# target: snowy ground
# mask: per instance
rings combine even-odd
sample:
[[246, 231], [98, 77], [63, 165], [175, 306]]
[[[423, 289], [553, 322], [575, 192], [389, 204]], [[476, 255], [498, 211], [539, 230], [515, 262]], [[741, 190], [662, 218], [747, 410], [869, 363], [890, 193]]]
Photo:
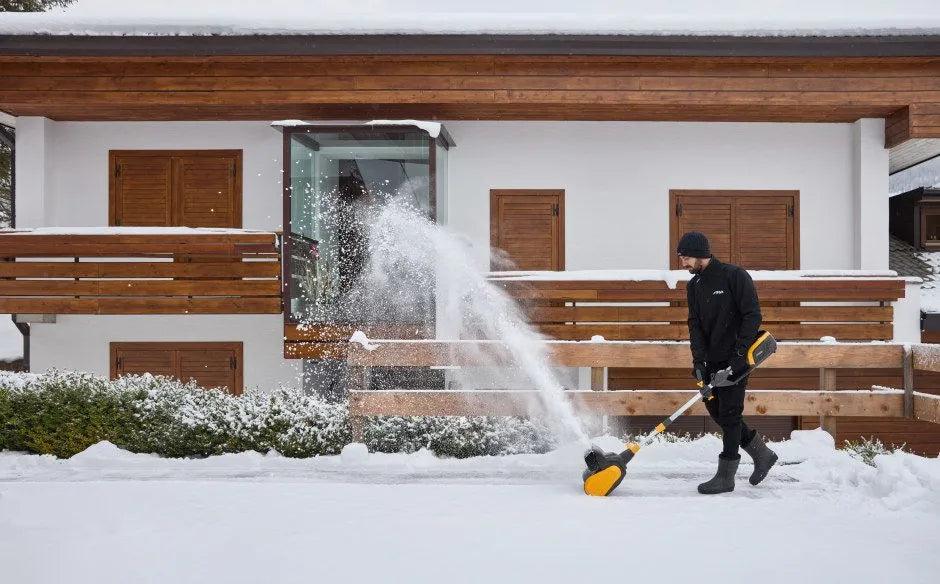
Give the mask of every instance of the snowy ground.
[[[372, 455], [347, 451], [343, 456], [301, 460], [249, 453], [198, 460], [169, 460], [127, 453], [103, 442], [68, 460], [0, 452], [0, 571], [2, 582], [173, 582], [586, 582], [672, 581], [725, 582], [724, 574], [759, 582], [936, 582], [940, 559], [934, 548], [940, 537], [940, 460], [901, 454], [878, 457], [874, 468], [833, 450], [827, 434], [817, 431], [794, 433], [794, 439], [775, 446], [784, 462], [759, 488], [746, 484], [749, 466], [741, 465], [736, 492], [711, 498], [695, 494], [695, 485], [711, 473], [720, 442], [712, 436], [691, 443], [657, 444], [638, 454], [616, 495], [605, 499], [589, 498], [580, 493], [580, 448], [563, 449], [552, 454], [442, 461], [425, 452], [408, 455]], [[606, 438], [601, 444], [612, 449], [620, 443]]]

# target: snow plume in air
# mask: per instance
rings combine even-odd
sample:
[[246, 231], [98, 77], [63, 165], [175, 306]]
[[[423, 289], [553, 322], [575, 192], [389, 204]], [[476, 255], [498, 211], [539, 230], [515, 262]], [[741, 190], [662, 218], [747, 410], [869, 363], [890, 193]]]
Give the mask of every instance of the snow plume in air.
[[444, 340], [483, 340], [491, 343], [460, 343], [459, 348], [475, 366], [447, 370], [446, 380], [448, 389], [517, 389], [538, 390], [529, 410], [549, 424], [560, 441], [588, 441], [584, 430], [563, 394], [563, 387], [551, 369], [542, 338], [528, 324], [515, 300], [504, 291], [487, 280], [487, 273], [478, 266], [465, 240], [429, 219], [427, 210], [419, 207], [413, 192], [426, 187], [413, 181], [404, 184], [380, 204], [363, 205], [356, 209], [355, 222], [363, 227], [363, 236], [355, 240], [361, 251], [346, 250], [345, 255], [362, 257], [359, 276], [343, 288], [341, 313], [353, 322], [369, 325], [376, 331], [388, 330], [387, 334], [372, 332], [371, 337], [401, 338], [407, 335]]

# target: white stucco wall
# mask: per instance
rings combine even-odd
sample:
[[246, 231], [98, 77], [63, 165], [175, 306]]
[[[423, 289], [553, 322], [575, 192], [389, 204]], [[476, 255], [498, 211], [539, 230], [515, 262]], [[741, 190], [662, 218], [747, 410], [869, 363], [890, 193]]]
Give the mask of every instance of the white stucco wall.
[[45, 371], [51, 367], [89, 372], [105, 376], [109, 375], [109, 347], [111, 342], [213, 342], [243, 342], [244, 355], [243, 370], [245, 388], [256, 387], [271, 389], [280, 385], [299, 386], [301, 378], [301, 361], [283, 359], [283, 320], [281, 315], [107, 315], [103, 316], [59, 315], [55, 324], [31, 324], [31, 370], [37, 372]]
[[486, 265], [489, 236], [489, 190], [495, 188], [565, 188], [566, 269], [629, 268], [668, 268], [669, 214], [668, 195], [669, 189], [799, 189], [802, 269], [855, 268], [853, 141], [852, 124], [694, 123], [627, 122], [448, 122], [447, 127], [457, 144], [449, 159], [449, 225], [477, 242], [479, 262]]
[[[439, 203], [450, 227], [472, 240], [480, 266], [488, 265], [490, 188], [563, 188], [566, 193], [566, 257], [568, 269], [621, 268], [665, 268], [668, 264], [669, 189], [796, 189], [800, 191], [801, 268], [809, 269], [874, 267], [880, 260], [872, 247], [862, 253], [866, 233], [855, 226], [859, 216], [869, 225], [880, 225], [872, 194], [886, 178], [887, 167], [871, 171], [858, 165], [881, 160], [880, 144], [871, 139], [873, 125], [827, 124], [597, 122], [493, 122], [465, 121], [445, 123], [458, 144], [449, 154], [448, 199]], [[17, 119], [17, 214], [22, 226], [99, 226], [108, 224], [108, 149], [243, 149], [243, 212], [245, 228], [280, 229], [282, 221], [281, 180], [282, 135], [264, 122], [53, 122], [39, 118]], [[244, 341], [246, 386], [272, 387], [280, 383], [299, 383], [299, 362], [283, 360], [280, 316], [238, 316], [59, 316], [57, 324], [34, 324], [32, 336], [32, 366], [37, 372], [52, 366], [108, 373], [108, 342], [115, 341]]]
[[[282, 166], [282, 135], [265, 122], [50, 122], [47, 131], [46, 215], [48, 226], [93, 226], [108, 225], [108, 151], [126, 149], [243, 149], [243, 224], [245, 228], [264, 229], [279, 229], [282, 222], [281, 184]], [[18, 197], [30, 197], [30, 192], [18, 185]]]

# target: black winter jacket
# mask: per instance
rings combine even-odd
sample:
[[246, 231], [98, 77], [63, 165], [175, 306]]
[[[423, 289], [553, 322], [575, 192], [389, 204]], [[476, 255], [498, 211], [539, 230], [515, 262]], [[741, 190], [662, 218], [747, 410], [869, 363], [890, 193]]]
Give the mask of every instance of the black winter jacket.
[[752, 279], [746, 270], [731, 264], [723, 263], [712, 257], [707, 267], [687, 283], [687, 298], [689, 306], [688, 322], [693, 360], [713, 363], [729, 361], [735, 354], [743, 355], [756, 337], [762, 320], [758, 298]]

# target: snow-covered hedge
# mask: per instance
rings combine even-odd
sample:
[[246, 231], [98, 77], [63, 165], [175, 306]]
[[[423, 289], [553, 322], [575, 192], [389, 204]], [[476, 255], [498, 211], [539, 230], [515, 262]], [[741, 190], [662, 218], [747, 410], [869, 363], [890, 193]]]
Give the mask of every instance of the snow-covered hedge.
[[[104, 439], [128, 450], [170, 457], [204, 456], [252, 450], [263, 452], [275, 450], [288, 457], [306, 457], [337, 453], [352, 439], [345, 404], [330, 403], [296, 390], [283, 388], [268, 392], [249, 391], [238, 397], [216, 390], [207, 390], [169, 378], [148, 375], [128, 376], [114, 381], [84, 373], [54, 372], [39, 375], [0, 373], [0, 448], [68, 457]], [[440, 455], [462, 457], [549, 451], [554, 445], [549, 431], [537, 422], [505, 417], [443, 418], [413, 418], [392, 417], [369, 420], [364, 431], [369, 450], [385, 452], [410, 452], [425, 447]]]

